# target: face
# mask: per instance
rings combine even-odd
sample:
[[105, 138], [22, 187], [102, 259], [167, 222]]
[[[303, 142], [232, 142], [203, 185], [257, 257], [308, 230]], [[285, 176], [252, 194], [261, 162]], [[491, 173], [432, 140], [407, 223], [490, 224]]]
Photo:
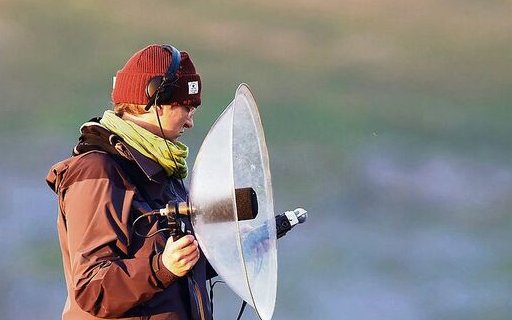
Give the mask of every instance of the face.
[[[170, 105], [165, 105], [160, 107], [159, 113], [162, 126], [165, 136], [165, 138], [174, 142], [184, 133], [185, 129], [191, 129], [194, 125], [193, 118], [196, 108], [192, 106]], [[161, 135], [160, 131], [157, 135]]]

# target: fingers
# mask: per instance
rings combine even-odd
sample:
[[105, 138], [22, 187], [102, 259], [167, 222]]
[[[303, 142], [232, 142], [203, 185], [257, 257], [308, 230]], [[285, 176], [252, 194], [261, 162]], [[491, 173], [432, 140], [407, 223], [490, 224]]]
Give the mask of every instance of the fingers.
[[176, 261], [185, 264], [188, 262], [193, 261], [198, 259], [200, 255], [199, 250], [199, 248], [196, 243], [196, 245], [191, 245], [179, 251], [179, 257], [178, 255]]
[[189, 255], [184, 257], [177, 262], [180, 263], [181, 263], [183, 268], [187, 270], [188, 271], [189, 270], [196, 264], [200, 257], [199, 251], [198, 249]]
[[182, 253], [184, 255], [188, 255], [192, 253], [195, 249], [198, 249], [198, 243], [192, 235], [187, 235], [175, 241], [174, 241], [170, 237], [167, 241], [166, 247], [169, 246], [173, 251], [178, 251]]
[[173, 243], [173, 247], [180, 249], [184, 248], [188, 246], [195, 241], [197, 244], [197, 242], [194, 237], [195, 236], [189, 235], [185, 235], [187, 236], [184, 236], [175, 241], [174, 241], [171, 236], [167, 241], [168, 246], [170, 244], [168, 243]]
[[187, 271], [191, 269], [197, 262], [199, 259], [200, 255], [198, 250], [197, 250], [192, 253], [188, 255], [184, 256], [181, 256], [180, 258], [175, 261], [174, 266], [175, 268], [180, 270]]
[[192, 235], [187, 235], [175, 241], [169, 239], [166, 244], [162, 257], [165, 267], [178, 276], [183, 276], [196, 264], [199, 259], [200, 255], [198, 243]]

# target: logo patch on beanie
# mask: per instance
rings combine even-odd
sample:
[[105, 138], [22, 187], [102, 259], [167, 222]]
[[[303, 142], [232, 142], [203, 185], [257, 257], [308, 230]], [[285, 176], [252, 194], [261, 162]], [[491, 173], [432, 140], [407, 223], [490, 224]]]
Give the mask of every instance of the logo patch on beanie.
[[192, 82], [188, 82], [188, 94], [197, 94], [199, 91], [199, 86], [198, 81], [190, 81]]

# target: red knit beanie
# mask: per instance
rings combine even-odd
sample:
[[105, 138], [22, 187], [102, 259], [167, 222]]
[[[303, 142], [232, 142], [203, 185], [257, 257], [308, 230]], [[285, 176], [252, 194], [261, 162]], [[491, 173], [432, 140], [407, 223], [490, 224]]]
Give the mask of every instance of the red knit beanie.
[[[171, 62], [171, 53], [159, 45], [150, 45], [134, 54], [127, 62], [123, 68], [117, 72], [112, 93], [112, 100], [114, 104], [123, 103], [128, 103], [141, 105], [145, 105], [150, 101], [146, 94], [146, 86], [151, 79], [156, 76], [164, 76]], [[196, 72], [194, 65], [187, 52], [182, 51], [180, 66], [176, 74], [177, 76], [176, 87], [173, 88], [171, 100], [167, 104], [178, 104], [188, 106], [199, 106], [201, 103], [201, 83], [200, 76]]]

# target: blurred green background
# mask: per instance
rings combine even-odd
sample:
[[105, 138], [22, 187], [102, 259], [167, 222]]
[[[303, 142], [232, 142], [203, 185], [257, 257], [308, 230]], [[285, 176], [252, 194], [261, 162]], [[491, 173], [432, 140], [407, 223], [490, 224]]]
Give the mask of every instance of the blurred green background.
[[[204, 83], [203, 105], [196, 115], [195, 128], [182, 139], [192, 148], [191, 164], [210, 126], [230, 101], [239, 82], [249, 83], [258, 102], [271, 158], [276, 213], [302, 206], [310, 211], [310, 219], [279, 242], [279, 277], [275, 319], [509, 319], [512, 312], [512, 217], [509, 210], [512, 204], [512, 124], [512, 1], [500, 0], [437, 0], [411, 1], [400, 0], [240, 1], [57, 1], [0, 0], [0, 132], [1, 162], [0, 223], [3, 254], [0, 263], [0, 319], [58, 319], [66, 297], [55, 224], [57, 208], [55, 198], [43, 181], [50, 166], [70, 154], [81, 123], [109, 108], [112, 76], [134, 52], [151, 43], [168, 43], [190, 52]], [[235, 319], [241, 302], [224, 286], [215, 293], [216, 319]], [[256, 319], [251, 310], [243, 318]]]

